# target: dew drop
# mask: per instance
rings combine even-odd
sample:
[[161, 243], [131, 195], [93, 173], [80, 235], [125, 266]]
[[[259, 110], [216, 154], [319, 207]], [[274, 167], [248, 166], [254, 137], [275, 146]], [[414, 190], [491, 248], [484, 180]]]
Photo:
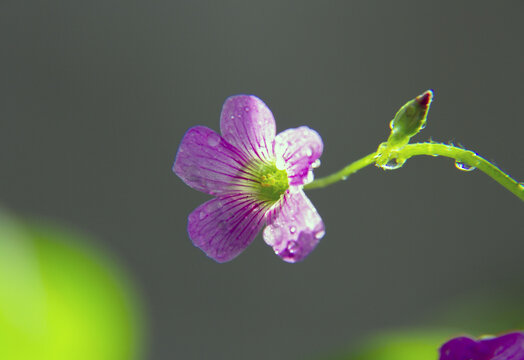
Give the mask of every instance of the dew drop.
[[476, 167], [465, 164], [458, 161], [455, 162], [455, 167], [459, 170], [468, 172], [476, 169]]
[[243, 109], [247, 112], [251, 111], [249, 110], [251, 109], [247, 106]]
[[293, 234], [296, 232], [296, 228], [295, 226], [291, 226], [289, 229], [290, 233]]
[[424, 123], [420, 128], [420, 130], [425, 129], [426, 125], [426, 123]]
[[343, 175], [342, 180], [347, 180], [348, 178], [348, 176], [344, 176]]
[[236, 116], [232, 115], [231, 114], [230, 119], [235, 119], [235, 117]]
[[290, 241], [287, 245], [287, 250], [292, 254], [296, 252], [299, 248], [299, 246], [297, 242], [295, 241]]
[[317, 168], [319, 167], [321, 163], [320, 159], [318, 159], [314, 161], [311, 166], [313, 167], [311, 168]]
[[524, 191], [524, 182], [520, 182], [518, 185], [520, 189], [520, 190]]
[[226, 231], [224, 230], [228, 228], [228, 222], [226, 221], [220, 221], [216, 226], [217, 230], [222, 231]]
[[381, 167], [385, 170], [394, 170], [400, 168], [404, 164], [405, 160], [401, 160], [396, 158], [395, 158], [388, 160], [389, 161], [385, 164]]
[[325, 231], [323, 230], [321, 230], [317, 232], [314, 235], [314, 237], [318, 240], [319, 240], [325, 235]]
[[305, 182], [305, 183], [309, 183], [313, 181], [314, 180], [314, 176], [313, 171], [310, 170], [307, 175]]
[[220, 137], [219, 135], [215, 133], [211, 133], [207, 138], [207, 141], [208, 145], [214, 147], [218, 145], [220, 141]]
[[313, 152], [311, 148], [307, 148], [306, 152], [306, 156], [311, 157], [313, 154]]
[[201, 220], [205, 218], [207, 215], [206, 211], [202, 210], [201, 212], [200, 210], [199, 217]]
[[391, 130], [393, 129], [394, 125], [394, 119], [390, 121], [389, 126]]

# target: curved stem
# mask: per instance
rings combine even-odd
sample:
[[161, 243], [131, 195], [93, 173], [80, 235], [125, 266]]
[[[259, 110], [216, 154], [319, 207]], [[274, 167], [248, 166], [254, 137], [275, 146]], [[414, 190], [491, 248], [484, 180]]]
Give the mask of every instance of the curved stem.
[[428, 142], [422, 143], [409, 144], [399, 149], [390, 150], [386, 148], [383, 153], [374, 152], [354, 162], [337, 172], [329, 176], [317, 179], [303, 187], [307, 190], [325, 187], [341, 180], [345, 180], [348, 176], [369, 165], [373, 164], [379, 155], [388, 159], [397, 159], [402, 165], [406, 159], [419, 155], [438, 156], [445, 156], [467, 166], [476, 168], [485, 173], [520, 199], [524, 201], [524, 186], [516, 181], [497, 167], [475, 153], [471, 151], [460, 148], [454, 146], [437, 143]]
[[418, 155], [443, 156], [454, 159], [458, 162], [476, 168], [489, 176], [516, 196], [524, 201], [524, 186], [519, 183], [487, 160], [471, 151], [460, 148], [450, 145], [435, 143], [417, 143], [413, 144], [408, 144], [398, 151], [398, 156], [405, 159]]
[[304, 186], [304, 189], [309, 190], [309, 189], [322, 188], [337, 182], [341, 180], [345, 180], [349, 176], [354, 173], [363, 168], [374, 163], [376, 155], [378, 153], [374, 152], [350, 164], [339, 171], [328, 176], [314, 180], [314, 181]]

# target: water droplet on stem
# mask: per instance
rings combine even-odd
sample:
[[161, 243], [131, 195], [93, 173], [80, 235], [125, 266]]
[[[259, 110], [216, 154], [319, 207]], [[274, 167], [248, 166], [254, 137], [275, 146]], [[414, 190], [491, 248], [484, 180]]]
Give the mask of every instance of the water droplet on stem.
[[468, 172], [476, 169], [476, 167], [472, 166], [469, 165], [461, 162], [457, 160], [455, 163], [455, 167], [459, 170]]
[[400, 168], [405, 162], [405, 160], [402, 160], [397, 158], [393, 158], [388, 160], [387, 163], [381, 166], [384, 170], [394, 170]]

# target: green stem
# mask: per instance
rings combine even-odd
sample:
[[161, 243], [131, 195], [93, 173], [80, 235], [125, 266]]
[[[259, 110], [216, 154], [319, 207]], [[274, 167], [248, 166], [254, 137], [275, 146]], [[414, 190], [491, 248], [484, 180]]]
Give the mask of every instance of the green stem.
[[[409, 144], [399, 149], [391, 150], [386, 149], [384, 153], [380, 154], [381, 158], [385, 156], [389, 159], [398, 159], [400, 163], [414, 156], [420, 155], [437, 156], [445, 156], [469, 167], [476, 168], [485, 173], [520, 199], [524, 201], [524, 186], [513, 179], [497, 167], [475, 153], [455, 146], [428, 142], [430, 143], [421, 143]], [[379, 154], [376, 152], [366, 156], [363, 158], [354, 162], [337, 172], [324, 178], [320, 178], [304, 186], [306, 190], [317, 188], [321, 188], [332, 184], [346, 178], [357, 171], [375, 162], [376, 159]]]
[[492, 163], [471, 151], [460, 148], [450, 145], [435, 143], [416, 143], [407, 145], [399, 151], [399, 156], [408, 159], [413, 156], [420, 155], [443, 156], [455, 159], [458, 162], [476, 168], [489, 176], [516, 196], [524, 201], [524, 186], [520, 184]]
[[322, 188], [337, 182], [341, 180], [345, 180], [348, 176], [369, 165], [374, 163], [377, 153], [375, 152], [364, 157], [350, 164], [339, 171], [326, 177], [321, 178], [317, 179], [303, 187], [307, 190], [318, 188]]

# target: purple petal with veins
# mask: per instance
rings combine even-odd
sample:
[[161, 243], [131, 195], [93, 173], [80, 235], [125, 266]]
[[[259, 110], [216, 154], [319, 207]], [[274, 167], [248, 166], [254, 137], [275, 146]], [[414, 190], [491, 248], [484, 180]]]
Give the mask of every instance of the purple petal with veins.
[[273, 147], [276, 130], [275, 120], [271, 112], [263, 101], [254, 96], [242, 95], [229, 97], [223, 105], [220, 122], [220, 127], [222, 135], [228, 142], [242, 151], [247, 158], [266, 160], [270, 160], [274, 159]]
[[243, 173], [243, 168], [248, 161], [240, 152], [240, 151], [231, 145], [215, 132], [207, 127], [197, 126], [188, 130], [185, 135], [178, 150], [174, 165], [173, 170], [186, 184], [195, 189], [209, 194], [216, 195], [225, 193], [231, 190], [233, 185], [241, 182], [248, 174]]
[[325, 233], [323, 221], [313, 205], [304, 193], [300, 188], [288, 189], [281, 202], [268, 212], [267, 219], [268, 224], [263, 233], [264, 240], [268, 245], [272, 246], [276, 254], [286, 261], [292, 263], [303, 260], [316, 246]]
[[323, 149], [323, 143], [321, 138], [317, 132], [305, 126], [287, 130], [278, 134], [275, 140], [275, 154], [277, 158], [277, 163], [281, 158], [284, 162], [288, 175], [290, 185], [301, 185], [312, 180], [310, 173], [312, 170], [312, 166], [321, 156]]
[[455, 338], [445, 343], [440, 349], [440, 360], [524, 360], [524, 333], [520, 332], [514, 332], [497, 337], [485, 338], [478, 340], [463, 336]]
[[251, 196], [242, 194], [223, 196], [210, 200], [197, 208], [188, 216], [188, 232], [193, 244], [201, 249], [210, 257], [219, 262], [224, 262], [232, 260], [250, 244], [264, 225], [264, 219], [268, 206], [255, 200]]

